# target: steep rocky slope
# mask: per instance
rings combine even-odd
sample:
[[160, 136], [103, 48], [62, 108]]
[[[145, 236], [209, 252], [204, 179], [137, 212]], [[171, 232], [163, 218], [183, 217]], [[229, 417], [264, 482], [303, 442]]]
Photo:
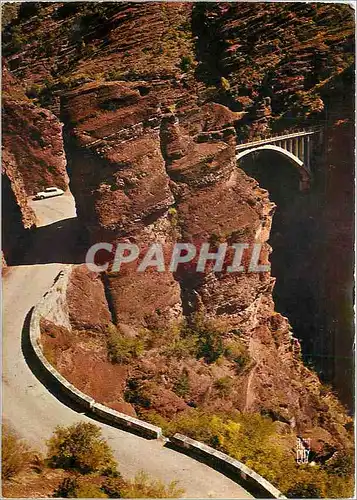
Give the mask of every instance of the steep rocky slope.
[[61, 125], [56, 117], [48, 110], [36, 106], [25, 95], [20, 86], [4, 66], [3, 77], [3, 145], [6, 150], [11, 151], [16, 167], [17, 174], [23, 181], [26, 194], [29, 196], [42, 189], [51, 185], [66, 189], [68, 182], [65, 157], [63, 147]]
[[[6, 144], [6, 138], [3, 143], [2, 160], [2, 212], [3, 216], [2, 233], [2, 251], [3, 263], [6, 264], [6, 260], [24, 235], [27, 229], [31, 228], [35, 223], [35, 215], [27, 203], [26, 190], [23, 181], [18, 175], [16, 159], [10, 144]], [[3, 97], [5, 106], [7, 97], [6, 92], [6, 87], [11, 90], [13, 98], [18, 98], [23, 99], [24, 95], [21, 88], [14, 86], [14, 80], [4, 67], [3, 76]], [[16, 136], [12, 139], [17, 140]], [[3, 117], [3, 126], [5, 121]]]
[[[247, 111], [247, 121], [255, 124], [244, 130], [247, 136], [261, 135], [269, 131], [295, 127], [323, 118], [324, 103], [319, 91], [322, 85], [353, 63], [354, 30], [353, 11], [350, 6], [306, 3], [278, 4], [237, 2], [237, 3], [202, 4], [195, 7], [193, 18], [193, 31], [198, 35], [197, 50], [200, 63], [197, 71], [201, 79], [209, 84], [217, 85], [222, 77], [226, 79], [224, 99], [234, 109]], [[265, 107], [264, 100], [267, 96], [272, 102], [268, 113]]]
[[[275, 421], [285, 424], [290, 437], [297, 433], [313, 437], [314, 450], [323, 456], [340, 446], [349, 446], [349, 420], [335, 398], [322, 387], [316, 376], [302, 365], [299, 342], [293, 337], [287, 320], [275, 312], [271, 294], [275, 282], [268, 273], [215, 273], [209, 268], [204, 274], [185, 267], [177, 273], [136, 272], [136, 264], [126, 267], [119, 273], [111, 272], [104, 277], [110, 311], [122, 341], [133, 339], [144, 349], [145, 356], [134, 356], [128, 367], [124, 366], [113, 390], [117, 391], [115, 400], [102, 388], [101, 400], [105, 403], [149, 418], [153, 411], [168, 418], [190, 411], [192, 406], [208, 411], [237, 409], [270, 415]], [[189, 93], [184, 109], [173, 107], [170, 101], [175, 95], [168, 82], [160, 82], [160, 92], [153, 81], [91, 83], [67, 93], [63, 100], [62, 115], [65, 122], [65, 142], [74, 193], [76, 197], [79, 215], [94, 241], [132, 241], [144, 249], [152, 241], [162, 242], [169, 251], [175, 241], [185, 240], [198, 245], [209, 240], [213, 247], [218, 241], [240, 242], [267, 241], [274, 210], [267, 193], [235, 165], [236, 127], [243, 116], [219, 104], [199, 104]], [[83, 332], [67, 347], [64, 357], [56, 350], [57, 365], [71, 381], [97, 397], [99, 380], [95, 377], [91, 381], [82, 375], [95, 369], [96, 363], [105, 363], [107, 342], [111, 335], [104, 322], [102, 328], [107, 335], [95, 335], [96, 361], [84, 361], [85, 351]], [[212, 327], [220, 337], [206, 338], [207, 345], [201, 351], [180, 332], [182, 317], [186, 316], [195, 325], [194, 313], [224, 321], [223, 325]], [[223, 378], [230, 387], [226, 391], [220, 387]], [[52, 342], [44, 332], [44, 343], [50, 347]], [[263, 259], [269, 256], [269, 247], [265, 244]], [[178, 387], [184, 378], [186, 387], [181, 393]]]

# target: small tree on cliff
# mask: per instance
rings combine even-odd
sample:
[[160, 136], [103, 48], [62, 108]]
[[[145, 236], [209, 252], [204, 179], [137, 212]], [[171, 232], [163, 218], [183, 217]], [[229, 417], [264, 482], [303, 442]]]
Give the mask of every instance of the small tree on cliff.
[[112, 451], [101, 435], [101, 429], [92, 423], [80, 422], [67, 427], [58, 426], [55, 430], [53, 435], [47, 443], [48, 449], [48, 458], [51, 466], [66, 469], [76, 470], [83, 474], [94, 472], [98, 472], [106, 474], [117, 474], [117, 463], [114, 459]]

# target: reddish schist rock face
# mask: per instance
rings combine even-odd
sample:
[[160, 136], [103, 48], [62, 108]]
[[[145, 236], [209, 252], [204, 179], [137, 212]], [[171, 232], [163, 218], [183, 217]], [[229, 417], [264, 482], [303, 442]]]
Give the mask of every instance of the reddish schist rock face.
[[25, 230], [35, 225], [35, 214], [28, 204], [27, 198], [43, 188], [50, 186], [56, 186], [65, 190], [68, 184], [68, 179], [62, 138], [61, 125], [57, 118], [49, 111], [37, 107], [25, 96], [24, 91], [3, 65], [3, 79], [2, 84], [3, 98], [2, 141], [3, 148], [2, 161], [3, 189], [3, 251], [7, 260], [11, 259], [11, 255], [18, 242], [19, 237], [24, 234]]
[[13, 146], [19, 140], [17, 134], [14, 130], [12, 136], [7, 135], [6, 130], [7, 117], [6, 116], [6, 104], [8, 101], [8, 106], [16, 106], [16, 99], [26, 99], [22, 91], [16, 84], [14, 79], [3, 65], [3, 106], [4, 104], [2, 138], [3, 142], [2, 159], [2, 242], [3, 262], [10, 261], [14, 249], [15, 249], [20, 237], [25, 233], [25, 230], [31, 227], [35, 224], [35, 215], [33, 211], [29, 206], [27, 202], [27, 194], [23, 180], [18, 170], [18, 164]]
[[[270, 249], [267, 243], [274, 209], [267, 192], [235, 165], [235, 126], [242, 116], [214, 103], [200, 106], [190, 92], [162, 81], [160, 85], [146, 82], [143, 93], [143, 82], [112, 82], [86, 85], [67, 94], [63, 101], [63, 119], [65, 123], [65, 144], [71, 175], [71, 184], [76, 201], [79, 216], [91, 234], [93, 241], [129, 241], [143, 247], [154, 241], [159, 241], [167, 247], [180, 240], [194, 243], [227, 241], [252, 243], [255, 239], [263, 244], [263, 263], [267, 263]], [[320, 385], [316, 376], [304, 368], [299, 358], [301, 346], [291, 335], [288, 321], [275, 313], [271, 295], [274, 282], [269, 273], [250, 273], [236, 274], [207, 272], [199, 275], [186, 271], [174, 275], [169, 271], [159, 273], [151, 269], [138, 274], [136, 265], [127, 265], [120, 273], [104, 274], [106, 295], [113, 319], [122, 328], [138, 333], [143, 327], [158, 331], [187, 314], [199, 311], [210, 317], [224, 316], [229, 326], [228, 331], [236, 331], [247, 346], [252, 363], [241, 376], [235, 405], [242, 411], [267, 411], [277, 419], [297, 427], [300, 433], [313, 428], [315, 433], [321, 431], [314, 423], [320, 411], [330, 412], [327, 404], [322, 411], [318, 405]], [[176, 92], [186, 95], [185, 106], [174, 107]], [[345, 431], [340, 429], [338, 441], [347, 439]], [[163, 390], [158, 399], [172, 397]], [[169, 400], [174, 413], [178, 408], [176, 402]], [[325, 440], [334, 441], [329, 433]], [[155, 370], [157, 359], [151, 366]]]
[[70, 325], [77, 330], [85, 330], [85, 329], [101, 331], [112, 320], [107, 304], [104, 287], [100, 276], [96, 273], [89, 271], [85, 265], [75, 267], [70, 277], [67, 290], [67, 301]]
[[159, 116], [158, 102], [155, 90], [150, 87], [151, 92], [142, 96], [142, 85], [122, 82], [100, 84], [90, 84], [68, 94], [64, 100], [65, 142], [71, 179], [71, 189], [76, 199], [78, 216], [90, 232], [93, 239], [102, 241], [113, 240], [123, 235], [135, 233], [146, 225], [148, 220], [155, 219], [174, 202], [160, 149]]
[[[71, 176], [71, 187], [76, 200], [77, 211], [82, 222], [89, 230], [93, 241], [132, 241], [143, 247], [153, 241], [159, 241], [169, 245], [181, 240], [199, 244], [206, 241], [225, 241], [250, 243], [257, 239], [263, 243], [268, 239], [274, 206], [269, 200], [266, 192], [236, 167], [235, 152], [235, 125], [243, 116], [219, 104], [211, 103], [199, 106], [189, 92], [165, 82], [159, 85], [146, 83], [144, 93], [142, 82], [111, 82], [99, 84], [88, 84], [67, 94], [63, 100], [63, 118], [65, 122], [65, 144]], [[176, 282], [169, 271], [155, 278], [150, 272], [139, 277], [134, 267], [128, 267], [126, 274], [110, 275], [108, 281], [115, 314], [121, 321], [146, 324], [144, 317], [151, 311], [160, 310], [161, 318], [170, 318], [169, 309], [179, 310], [181, 306], [178, 281], [183, 289], [194, 287], [207, 310], [213, 314], [229, 313], [233, 316], [250, 304], [262, 286], [271, 287], [269, 275], [230, 276], [222, 273], [219, 278], [209, 273], [198, 277], [193, 285], [190, 275], [176, 276]], [[175, 100], [176, 92], [186, 92], [186, 106], [177, 108], [169, 104], [169, 98]], [[135, 302], [130, 307], [128, 298], [132, 296], [135, 289]], [[151, 294], [155, 299], [155, 305], [146, 299]], [[264, 250], [265, 261], [268, 256], [268, 246]], [[174, 206], [174, 214], [167, 209]], [[168, 315], [161, 313], [168, 308]], [[169, 294], [170, 288], [177, 291]]]
[[16, 171], [16, 176], [22, 179], [24, 189], [27, 196], [32, 196], [35, 192], [50, 186], [56, 186], [65, 190], [68, 184], [68, 179], [66, 171], [66, 165], [62, 137], [62, 128], [60, 122], [50, 111], [37, 107], [25, 96], [24, 92], [4, 67], [3, 74], [3, 110], [2, 137], [3, 147], [10, 152]]

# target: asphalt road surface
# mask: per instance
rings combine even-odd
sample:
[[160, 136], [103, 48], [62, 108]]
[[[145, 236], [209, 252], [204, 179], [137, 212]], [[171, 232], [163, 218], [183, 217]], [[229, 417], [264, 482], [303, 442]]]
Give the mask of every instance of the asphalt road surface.
[[[2, 405], [4, 422], [9, 422], [16, 431], [32, 445], [38, 449], [45, 450], [45, 441], [52, 433], [56, 425], [68, 425], [81, 420], [94, 421], [88, 417], [64, 404], [38, 380], [27, 363], [25, 335], [23, 331], [30, 310], [50, 287], [55, 277], [66, 265], [83, 261], [82, 252], [76, 252], [76, 240], [78, 233], [74, 201], [71, 195], [69, 193], [60, 197], [31, 202], [38, 219], [38, 228], [19, 262], [7, 270], [3, 279], [3, 370]], [[180, 487], [184, 488], [186, 498], [253, 498], [244, 489], [230, 479], [206, 465], [164, 446], [163, 442], [145, 439], [96, 421], [101, 428], [119, 463], [119, 469], [124, 476], [131, 477], [142, 470], [164, 481], [178, 480]]]

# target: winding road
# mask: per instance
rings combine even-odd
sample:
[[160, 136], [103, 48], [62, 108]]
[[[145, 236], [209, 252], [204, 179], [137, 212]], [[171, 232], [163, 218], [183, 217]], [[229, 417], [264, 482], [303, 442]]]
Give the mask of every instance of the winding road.
[[[43, 385], [31, 370], [26, 361], [26, 344], [22, 338], [25, 323], [31, 309], [51, 286], [56, 275], [68, 264], [81, 262], [82, 256], [78, 254], [76, 243], [78, 232], [74, 201], [70, 192], [61, 197], [32, 202], [38, 221], [38, 227], [21, 261], [8, 268], [3, 279], [3, 369], [2, 402], [3, 417], [21, 436], [38, 449], [45, 450], [45, 441], [52, 433], [56, 425], [68, 425], [78, 421], [91, 419], [64, 404]], [[120, 470], [124, 476], [131, 477], [142, 470], [164, 481], [178, 480], [179, 484], [185, 491], [185, 498], [253, 498], [250, 494], [232, 480], [204, 464], [164, 446], [164, 442], [145, 439], [102, 423], [96, 422], [101, 428], [119, 463]]]

